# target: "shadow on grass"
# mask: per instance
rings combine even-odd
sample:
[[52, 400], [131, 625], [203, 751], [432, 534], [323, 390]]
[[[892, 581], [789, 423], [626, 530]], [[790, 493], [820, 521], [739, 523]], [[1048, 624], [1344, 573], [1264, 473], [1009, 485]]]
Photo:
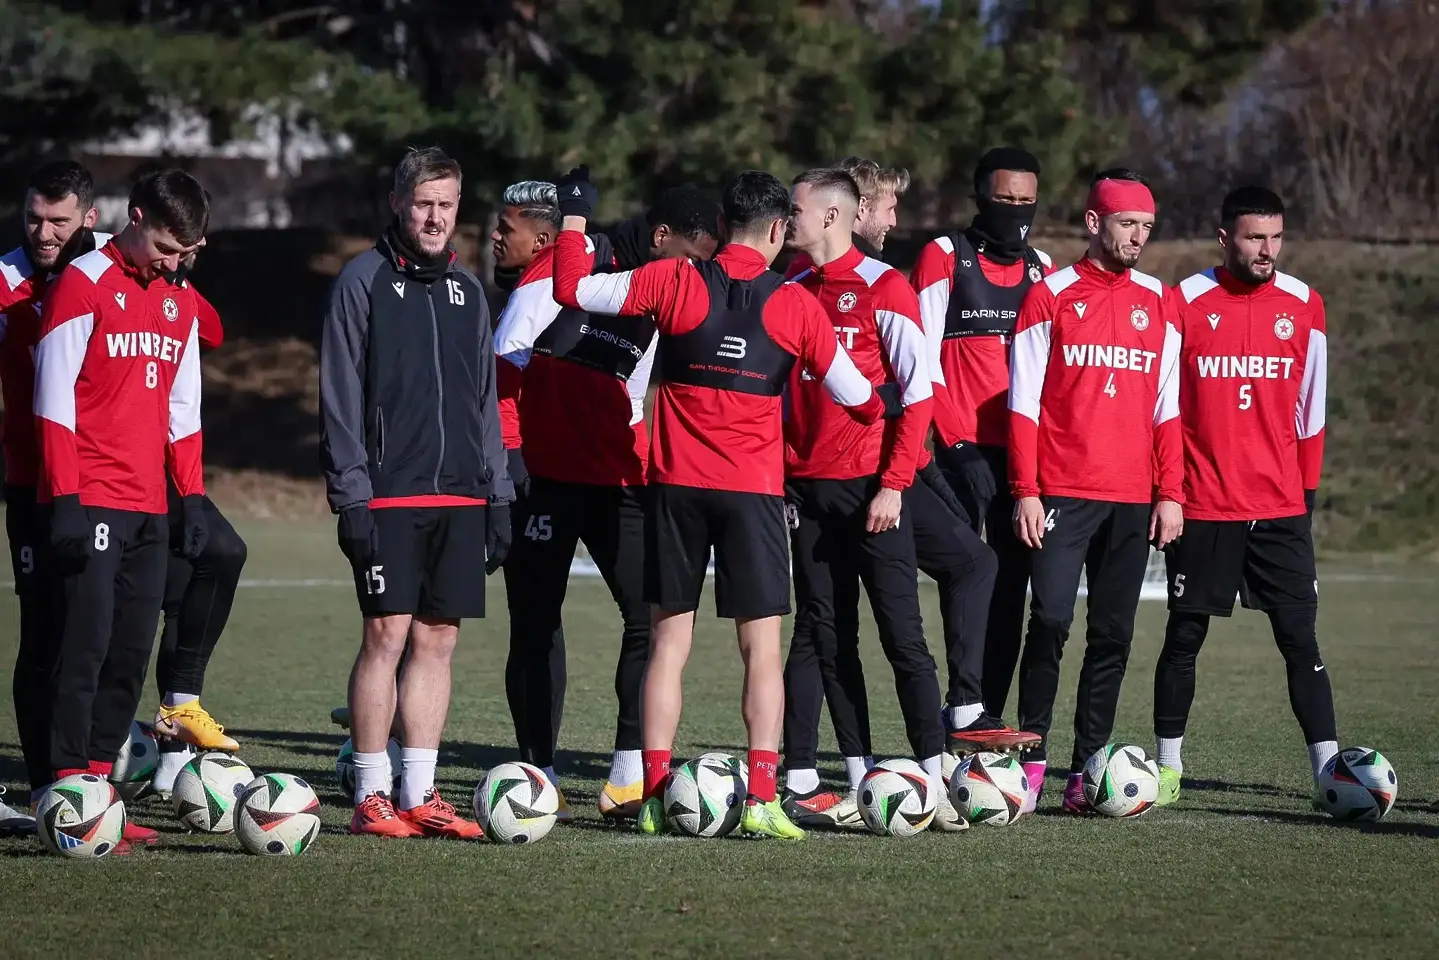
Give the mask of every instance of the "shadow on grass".
[[1336, 820], [1324, 814], [1313, 812], [1305, 813], [1269, 810], [1249, 810], [1214, 807], [1191, 807], [1197, 812], [1213, 814], [1226, 817], [1277, 822], [1305, 826], [1357, 831], [1363, 833], [1392, 836], [1408, 836], [1439, 839], [1439, 825], [1418, 823], [1386, 821], [1374, 822], [1348, 822]]
[[1184, 776], [1181, 781], [1182, 790], [1190, 790], [1244, 794], [1305, 801], [1310, 799], [1309, 795], [1279, 788], [1269, 784], [1237, 783], [1219, 780], [1192, 779]]

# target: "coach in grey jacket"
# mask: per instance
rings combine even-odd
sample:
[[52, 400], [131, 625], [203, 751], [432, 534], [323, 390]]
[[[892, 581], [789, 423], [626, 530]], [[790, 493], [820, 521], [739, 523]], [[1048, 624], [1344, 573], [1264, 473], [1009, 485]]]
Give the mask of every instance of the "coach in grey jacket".
[[[510, 543], [509, 505], [515, 497], [501, 440], [490, 315], [480, 282], [457, 262], [451, 243], [459, 200], [460, 166], [436, 148], [411, 151], [397, 167], [391, 203], [396, 219], [371, 249], [347, 263], [331, 291], [320, 351], [321, 455], [331, 508], [338, 514], [339, 545], [352, 566], [364, 624], [364, 640], [351, 679], [350, 700], [356, 771], [354, 832], [405, 835], [404, 825], [421, 832], [466, 837], [468, 828], [433, 791], [434, 763], [449, 699], [450, 659], [461, 618], [484, 616], [485, 576], [502, 565]], [[398, 693], [405, 737], [398, 814], [391, 803], [386, 747], [396, 706], [396, 672], [408, 643], [409, 651]]]

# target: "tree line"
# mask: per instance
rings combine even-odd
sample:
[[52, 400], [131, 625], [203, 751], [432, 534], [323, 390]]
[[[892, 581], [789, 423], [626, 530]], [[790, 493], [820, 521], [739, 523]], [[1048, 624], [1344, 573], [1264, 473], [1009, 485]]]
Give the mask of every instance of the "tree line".
[[467, 198], [491, 200], [508, 181], [552, 175], [583, 159], [605, 185], [604, 219], [628, 214], [669, 185], [688, 181], [715, 187], [738, 169], [758, 167], [785, 174], [857, 153], [910, 169], [915, 183], [905, 205], [907, 224], [929, 228], [968, 216], [972, 162], [995, 143], [1023, 144], [1043, 161], [1045, 217], [1054, 224], [1076, 220], [1087, 176], [1106, 166], [1129, 164], [1152, 178], [1170, 236], [1206, 231], [1223, 190], [1241, 181], [1269, 183], [1291, 200], [1295, 227], [1323, 236], [1432, 236], [1439, 207], [1439, 5], [1425, 0], [839, 0], [593, 0], [337, 0], [312, 3], [271, 0], [0, 0], [0, 183], [13, 184], [36, 160], [182, 112], [208, 119], [213, 141], [244, 136], [259, 114], [279, 118], [287, 132], [309, 131], [343, 148], [339, 159], [295, 189], [331, 199], [329, 217], [338, 228], [369, 229], [379, 209], [354, 202], [356, 196], [381, 198], [387, 166], [406, 143], [439, 142], [465, 163]]

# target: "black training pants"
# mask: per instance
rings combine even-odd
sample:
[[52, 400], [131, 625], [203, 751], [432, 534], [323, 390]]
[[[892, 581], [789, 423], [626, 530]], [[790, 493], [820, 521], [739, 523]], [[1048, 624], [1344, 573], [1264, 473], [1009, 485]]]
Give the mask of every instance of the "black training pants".
[[996, 555], [997, 569], [989, 609], [984, 647], [983, 700], [988, 712], [1002, 717], [1020, 656], [1030, 572], [1030, 552], [1016, 536], [1013, 525], [1014, 502], [1008, 483], [1006, 448], [996, 446], [977, 446], [993, 481], [995, 495], [985, 500], [978, 496], [949, 449], [937, 448], [935, 454], [937, 462], [969, 513], [975, 532], [983, 530], [986, 542]]
[[208, 662], [226, 625], [247, 555], [247, 546], [209, 497], [202, 498], [209, 534], [205, 549], [193, 560], [184, 559], [178, 552], [183, 533], [181, 499], [171, 486], [168, 516], [170, 547], [162, 608], [164, 619], [156, 665], [157, 690], [162, 697], [167, 693], [201, 695]]
[[[912, 751], [921, 759], [941, 754], [944, 742], [936, 667], [925, 642], [918, 599], [912, 505], [907, 494], [898, 527], [875, 535], [864, 531], [870, 501], [880, 488], [877, 476], [850, 480], [794, 480], [787, 484], [787, 499], [795, 508], [797, 523], [792, 536], [796, 600], [810, 631], [793, 637], [786, 667], [785, 751], [787, 768], [814, 768], [818, 745], [819, 698], [824, 686], [815, 682], [817, 663], [821, 679], [838, 661], [837, 596], [858, 602], [835, 587], [858, 577], [870, 598], [882, 647], [894, 672], [896, 689]], [[830, 705], [846, 756], [870, 754], [867, 708], [861, 671], [859, 691], [847, 690]]]
[[[1133, 627], [1148, 558], [1149, 504], [1121, 504], [1060, 497], [1043, 497], [1047, 523], [1041, 549], [1031, 552], [1032, 600], [1019, 677], [1019, 728], [1048, 738], [1060, 674], [1060, 661], [1072, 622], [1081, 572], [1087, 573], [1088, 584], [1086, 644], [1075, 715], [1075, 738], [1071, 770], [1078, 773], [1091, 755], [1106, 743], [1111, 735], [1133, 633]], [[1036, 761], [1046, 759], [1046, 743], [1029, 756]]]
[[20, 615], [17, 657], [13, 674], [12, 691], [20, 745], [32, 790], [44, 787], [54, 780], [50, 758], [51, 693], [53, 689], [58, 650], [50, 620], [53, 605], [49, 602], [46, 570], [48, 559], [44, 547], [48, 542], [48, 530], [36, 501], [34, 488], [6, 485], [6, 525]]
[[81, 563], [55, 563], [52, 585], [58, 654], [51, 721], [51, 762], [56, 769], [85, 769], [90, 761], [113, 762], [128, 735], [141, 693], [162, 605], [168, 547], [166, 515], [91, 507], [85, 509], [93, 528], [92, 556]]
[[620, 610], [623, 625], [614, 685], [619, 704], [614, 749], [639, 750], [642, 745], [640, 719], [641, 692], [650, 644], [650, 612], [643, 598], [644, 534], [643, 488], [578, 484], [532, 477], [524, 514], [506, 564], [511, 649], [506, 669], [506, 689], [522, 760], [543, 767], [553, 765], [567, 683], [561, 614], [577, 544], [583, 542]]

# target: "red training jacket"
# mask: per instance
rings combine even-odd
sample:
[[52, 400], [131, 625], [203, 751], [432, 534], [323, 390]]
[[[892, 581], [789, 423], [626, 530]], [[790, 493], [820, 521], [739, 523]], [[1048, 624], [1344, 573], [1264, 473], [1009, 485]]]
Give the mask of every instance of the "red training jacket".
[[1180, 419], [1184, 436], [1186, 517], [1207, 520], [1254, 520], [1296, 516], [1305, 512], [1304, 491], [1318, 488], [1324, 443], [1327, 349], [1324, 305], [1318, 293], [1294, 277], [1278, 272], [1266, 283], [1251, 287], [1220, 267], [1188, 277], [1177, 287], [1178, 327], [1183, 339], [1180, 375]]
[[[658, 389], [649, 480], [653, 482], [778, 496], [783, 494], [784, 454], [780, 397], [661, 381]], [[562, 230], [555, 255], [554, 297], [561, 305], [590, 312], [633, 316], [652, 315], [660, 338], [681, 335], [699, 328], [710, 314], [710, 293], [697, 267], [689, 260], [659, 260], [627, 272], [588, 276], [587, 240], [581, 231]], [[884, 404], [841, 347], [820, 305], [800, 286], [787, 282], [766, 300], [761, 320], [767, 337], [823, 380], [834, 399], [864, 423], [882, 418]], [[721, 250], [715, 261], [731, 279], [753, 280], [769, 268], [759, 251], [732, 243]]]
[[59, 275], [45, 298], [35, 356], [36, 380], [34, 399], [41, 453], [40, 500], [76, 493], [87, 506], [160, 514], [167, 510], [165, 475], [167, 467], [181, 496], [203, 493], [197, 306], [191, 289], [156, 280], [142, 287], [113, 242], [78, 258]]
[[[934, 419], [936, 438], [945, 447], [965, 442], [1004, 447], [1008, 442], [1009, 338], [1001, 336], [971, 336], [943, 339], [955, 270], [955, 249], [952, 239], [946, 235], [928, 242], [922, 249], [911, 273], [911, 284], [918, 295], [923, 326], [929, 345], [929, 365], [935, 385]], [[1015, 287], [1024, 280], [1028, 266], [1023, 259], [1012, 264], [1000, 264], [979, 253], [977, 257], [984, 278], [997, 287]], [[1042, 251], [1035, 249], [1046, 276], [1055, 270], [1052, 259]]]
[[1013, 497], [1049, 495], [1119, 503], [1149, 503], [1154, 495], [1183, 504], [1183, 452], [1178, 420], [1180, 339], [1172, 296], [1156, 278], [1132, 269], [1112, 274], [1087, 257], [1031, 287], [1020, 310], [1011, 357], [1009, 471]]
[[900, 272], [853, 247], [831, 263], [803, 270], [793, 279], [818, 299], [842, 345], [862, 374], [874, 385], [898, 381], [903, 391], [904, 413], [893, 423], [859, 424], [832, 401], [820, 382], [803, 369], [796, 368], [789, 382], [789, 411], [785, 424], [787, 477], [797, 478], [849, 479], [880, 474], [882, 487], [901, 491], [912, 484], [932, 413], [932, 388], [917, 298]]

